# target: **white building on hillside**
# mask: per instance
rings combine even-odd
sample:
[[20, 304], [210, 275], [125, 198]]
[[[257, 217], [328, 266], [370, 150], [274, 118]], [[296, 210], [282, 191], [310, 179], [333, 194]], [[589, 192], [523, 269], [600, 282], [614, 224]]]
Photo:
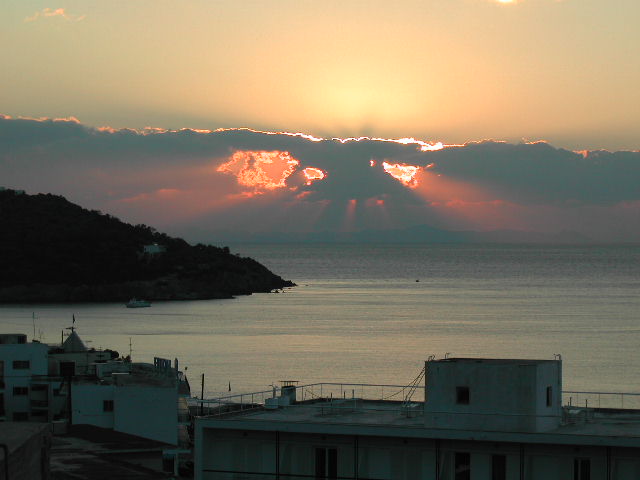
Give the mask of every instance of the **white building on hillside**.
[[145, 245], [143, 247], [143, 253], [149, 255], [156, 255], [167, 252], [166, 251], [166, 246], [155, 243], [151, 244]]
[[195, 478], [199, 480], [305, 478], [321, 479], [406, 480], [428, 479], [439, 480], [589, 480], [594, 479], [623, 480], [640, 478], [640, 410], [633, 409], [562, 406], [561, 360], [521, 360], [447, 358], [427, 361], [424, 369], [425, 386], [420, 387], [418, 380], [413, 386], [322, 384], [282, 387], [279, 398], [269, 399], [255, 393], [212, 401], [195, 423]]

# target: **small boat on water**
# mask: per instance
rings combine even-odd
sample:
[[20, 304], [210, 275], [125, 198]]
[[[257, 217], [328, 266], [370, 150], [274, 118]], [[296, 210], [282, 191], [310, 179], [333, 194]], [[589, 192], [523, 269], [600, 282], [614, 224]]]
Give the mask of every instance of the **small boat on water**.
[[140, 299], [132, 298], [126, 303], [126, 307], [129, 308], [133, 308], [150, 307], [151, 303], [148, 301]]

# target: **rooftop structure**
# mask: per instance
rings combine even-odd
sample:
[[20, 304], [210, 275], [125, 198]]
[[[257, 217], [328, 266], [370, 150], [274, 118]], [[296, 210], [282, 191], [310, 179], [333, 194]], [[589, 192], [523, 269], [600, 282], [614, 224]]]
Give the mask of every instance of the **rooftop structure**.
[[[197, 479], [233, 478], [244, 475], [248, 478], [309, 477], [313, 478], [408, 479], [425, 478], [463, 480], [474, 478], [509, 479], [628, 479], [640, 472], [640, 409], [629, 408], [631, 402], [640, 400], [640, 395], [626, 394], [627, 408], [620, 408], [621, 394], [562, 392], [562, 364], [559, 357], [553, 360], [530, 360], [463, 358], [430, 359], [424, 366], [425, 383], [412, 385], [320, 384], [282, 387], [274, 399], [271, 392], [261, 392], [211, 401], [203, 407], [203, 416], [196, 419], [195, 474]], [[586, 399], [586, 406], [576, 407], [575, 402]], [[608, 399], [615, 408], [604, 408]]]

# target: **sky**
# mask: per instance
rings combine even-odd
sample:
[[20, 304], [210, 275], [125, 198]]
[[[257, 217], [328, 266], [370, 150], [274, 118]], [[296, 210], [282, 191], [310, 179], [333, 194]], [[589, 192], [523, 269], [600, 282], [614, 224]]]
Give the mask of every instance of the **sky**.
[[[637, 241], [640, 230], [639, 162], [640, 136], [640, 28], [640, 3], [636, 0], [555, 0], [287, 1], [63, 1], [6, 0], [0, 10], [0, 185], [65, 195], [79, 204], [180, 233], [244, 230], [262, 231], [343, 230], [374, 227], [395, 228], [426, 224], [453, 229], [513, 229], [552, 232], [569, 229], [605, 241]], [[276, 132], [301, 132], [307, 136], [269, 135]], [[378, 140], [340, 141], [352, 137]], [[418, 141], [382, 141], [411, 138]]]

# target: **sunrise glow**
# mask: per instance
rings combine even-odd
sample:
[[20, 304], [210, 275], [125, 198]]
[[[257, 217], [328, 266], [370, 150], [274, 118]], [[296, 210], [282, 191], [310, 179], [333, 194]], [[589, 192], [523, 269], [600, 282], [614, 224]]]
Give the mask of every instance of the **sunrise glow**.
[[268, 190], [272, 190], [285, 187], [287, 178], [294, 172], [299, 164], [299, 161], [291, 156], [289, 152], [277, 151], [237, 151], [231, 156], [230, 160], [216, 168], [218, 172], [235, 175], [239, 184], [244, 186], [253, 187], [257, 190], [264, 188]]
[[326, 175], [325, 172], [320, 169], [312, 167], [308, 167], [304, 169], [303, 168], [302, 172], [306, 179], [305, 185], [311, 185], [315, 181], [324, 179]]
[[400, 164], [401, 163], [389, 163], [385, 161], [382, 165], [386, 173], [387, 173], [408, 187], [414, 188], [418, 185], [418, 181], [415, 175], [420, 171], [421, 167], [417, 166]]

